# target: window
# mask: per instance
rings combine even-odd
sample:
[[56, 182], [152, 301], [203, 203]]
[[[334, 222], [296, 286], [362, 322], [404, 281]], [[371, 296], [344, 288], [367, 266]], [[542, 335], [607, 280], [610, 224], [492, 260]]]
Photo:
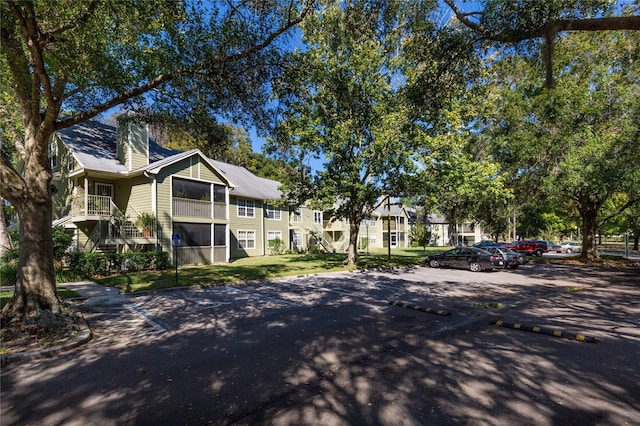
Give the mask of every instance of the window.
[[404, 219], [406, 219], [402, 216], [399, 217], [400, 223], [400, 224], [404, 224]]
[[49, 153], [50, 167], [53, 169], [57, 167], [58, 165], [58, 146], [56, 141], [52, 141], [49, 146]]
[[75, 164], [74, 157], [69, 153], [68, 157], [67, 158], [67, 169], [69, 172], [74, 170], [75, 166]]
[[251, 217], [251, 218], [255, 217], [255, 204], [254, 200], [250, 200], [238, 199], [237, 209], [237, 213], [238, 217]]
[[302, 222], [302, 218], [300, 210], [293, 210], [291, 213], [293, 223], [298, 223]]
[[203, 223], [181, 223], [177, 222], [173, 224], [173, 234], [181, 234], [181, 246], [186, 247], [211, 246], [211, 225]]
[[278, 209], [270, 205], [266, 205], [266, 215], [268, 219], [277, 220], [281, 220], [281, 211]]
[[295, 249], [300, 249], [302, 246], [302, 234], [299, 232], [295, 232], [294, 230], [292, 240], [294, 250]]
[[370, 234], [369, 239], [370, 245], [375, 245], [376, 243], [376, 235], [374, 234]]
[[214, 246], [226, 246], [226, 225], [224, 224], [214, 224]]
[[314, 220], [314, 224], [322, 224], [323, 219], [322, 218], [322, 212], [320, 211], [314, 211], [313, 213], [314, 217], [313, 222]]
[[268, 231], [267, 234], [267, 241], [278, 239], [280, 239], [282, 242], [282, 232], [280, 231]]
[[375, 227], [376, 223], [375, 217], [374, 219], [373, 216], [370, 220], [370, 225], [371, 227]]
[[256, 245], [255, 236], [255, 230], [239, 230], [237, 238], [238, 242], [238, 249], [255, 249]]
[[112, 184], [97, 182], [95, 182], [95, 195], [110, 197], [113, 197], [114, 186]]

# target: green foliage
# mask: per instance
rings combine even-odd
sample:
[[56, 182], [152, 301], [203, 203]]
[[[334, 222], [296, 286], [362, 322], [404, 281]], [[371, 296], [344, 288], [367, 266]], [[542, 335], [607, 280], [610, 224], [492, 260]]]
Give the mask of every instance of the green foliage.
[[155, 215], [152, 213], [145, 212], [145, 213], [140, 214], [136, 220], [136, 225], [140, 228], [146, 231], [152, 231], [155, 224]]
[[168, 252], [127, 252], [125, 253], [68, 253], [66, 257], [69, 271], [69, 274], [85, 278], [89, 278], [99, 276], [105, 276], [114, 273], [149, 270], [162, 270], [170, 267], [171, 265]]
[[61, 261], [65, 255], [71, 244], [73, 240], [73, 231], [65, 228], [61, 226], [56, 226], [52, 228], [53, 252], [53, 256], [55, 261]]
[[412, 226], [409, 237], [412, 242], [412, 246], [414, 243], [418, 246], [425, 248], [429, 245], [432, 233], [429, 230], [427, 225], [423, 223], [417, 223]]
[[282, 255], [284, 251], [285, 247], [285, 245], [283, 241], [279, 238], [274, 238], [276, 239], [269, 240], [268, 243], [269, 249], [272, 255]]
[[[269, 151], [297, 163], [299, 172], [285, 180], [290, 197], [311, 196], [331, 207], [334, 217], [348, 217], [351, 223], [359, 223], [366, 214], [374, 209], [380, 197], [402, 187], [403, 181], [414, 169], [410, 133], [413, 126], [401, 94], [401, 87], [395, 81], [400, 71], [398, 28], [401, 20], [401, 5], [393, 2], [373, 5], [367, 2], [349, 1], [344, 3], [323, 2], [321, 12], [308, 17], [302, 25], [303, 41], [309, 48], [291, 56], [292, 64], [274, 87], [285, 108], [275, 136], [270, 142]], [[324, 170], [315, 173], [312, 190], [304, 190], [305, 178], [304, 166], [310, 159], [324, 159]], [[349, 243], [350, 263], [356, 262], [357, 235], [352, 235]]]
[[11, 286], [15, 285], [17, 276], [17, 267], [18, 261], [16, 257], [10, 260], [6, 260], [6, 258], [0, 261], [0, 285], [5, 286]]

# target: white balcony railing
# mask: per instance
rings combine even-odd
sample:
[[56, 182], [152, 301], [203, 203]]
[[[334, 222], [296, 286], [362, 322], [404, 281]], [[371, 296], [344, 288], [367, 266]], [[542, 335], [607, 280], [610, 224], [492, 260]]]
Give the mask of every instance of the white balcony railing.
[[112, 213], [111, 209], [112, 203], [111, 197], [107, 196], [91, 195], [87, 195], [86, 201], [84, 197], [77, 197], [73, 200], [72, 207], [72, 216], [108, 216]]

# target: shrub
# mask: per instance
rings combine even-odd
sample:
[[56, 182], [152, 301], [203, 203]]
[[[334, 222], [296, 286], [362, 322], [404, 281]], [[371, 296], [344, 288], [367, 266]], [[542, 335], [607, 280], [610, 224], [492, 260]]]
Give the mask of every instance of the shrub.
[[16, 284], [17, 272], [17, 268], [18, 260], [14, 258], [9, 261], [5, 262], [6, 256], [0, 265], [0, 285], [5, 286], [12, 286]]
[[107, 254], [99, 253], [67, 253], [67, 263], [69, 266], [70, 274], [88, 278], [94, 276], [102, 276], [114, 273], [118, 273], [147, 270], [160, 270], [169, 268], [171, 265], [168, 252], [128, 252], [124, 253], [111, 253]]
[[270, 250], [272, 255], [279, 255], [283, 254], [285, 247], [284, 243], [280, 238], [276, 238], [268, 241], [269, 247]]
[[73, 230], [68, 230], [61, 226], [56, 226], [52, 228], [52, 232], [53, 254], [54, 260], [59, 261], [63, 259], [67, 251], [73, 240]]

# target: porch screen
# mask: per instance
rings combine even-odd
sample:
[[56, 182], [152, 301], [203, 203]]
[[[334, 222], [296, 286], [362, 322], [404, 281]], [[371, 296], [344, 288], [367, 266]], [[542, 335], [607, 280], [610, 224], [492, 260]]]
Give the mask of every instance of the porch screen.
[[173, 223], [173, 234], [181, 234], [181, 247], [207, 246], [211, 246], [211, 224], [197, 223]]
[[173, 197], [201, 200], [210, 200], [211, 194], [211, 185], [207, 183], [177, 178], [173, 177]]

